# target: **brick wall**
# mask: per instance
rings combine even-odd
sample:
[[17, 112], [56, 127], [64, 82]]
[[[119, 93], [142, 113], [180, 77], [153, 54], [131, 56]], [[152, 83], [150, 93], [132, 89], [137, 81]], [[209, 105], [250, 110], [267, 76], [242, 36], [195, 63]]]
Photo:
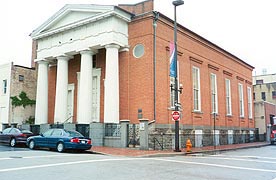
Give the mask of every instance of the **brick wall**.
[[131, 13], [136, 14], [140, 14], [151, 11], [154, 9], [154, 1], [152, 0], [146, 0], [148, 1], [139, 2], [139, 3], [132, 5], [134, 4], [119, 4], [118, 6], [123, 9]]
[[[12, 97], [15, 96], [19, 97], [19, 95], [22, 91], [26, 93], [27, 97], [32, 100], [36, 100], [36, 83], [37, 85], [36, 73], [35, 69], [19, 66], [14, 65], [12, 66], [11, 77], [11, 92], [10, 96]], [[31, 106], [26, 106], [25, 108], [21, 106], [16, 107], [12, 107], [12, 105], [10, 105], [10, 122], [20, 124], [25, 121], [30, 117], [34, 117], [35, 115], [35, 105]], [[19, 81], [19, 76], [25, 78], [21, 81]]]
[[[187, 30], [181, 29], [178, 33], [179, 82], [183, 84], [183, 94], [179, 96], [183, 107], [183, 116], [181, 120], [181, 124], [192, 124], [196, 126], [212, 126], [213, 122], [213, 118], [211, 112], [210, 73], [215, 73], [217, 77], [219, 113], [216, 119], [216, 125], [220, 126], [241, 127], [254, 128], [254, 119], [248, 119], [247, 95], [247, 87], [252, 87], [252, 67], [202, 38]], [[138, 122], [137, 117], [137, 110], [142, 107], [144, 117], [153, 120], [153, 30], [152, 25], [153, 17], [145, 15], [144, 17], [135, 19], [129, 24], [129, 41], [130, 47], [129, 56], [120, 60], [121, 65], [125, 61], [124, 66], [128, 66], [128, 74], [121, 75], [120, 78], [128, 76], [130, 80], [122, 85], [129, 88], [129, 107], [128, 113], [129, 119], [133, 122]], [[171, 112], [169, 108], [170, 91], [169, 86], [169, 55], [168, 46], [170, 41], [173, 41], [173, 22], [165, 18], [160, 17], [157, 23], [157, 68], [157, 83], [157, 123], [175, 123], [171, 121]], [[202, 113], [193, 113], [192, 74], [192, 66], [200, 67], [201, 97]], [[225, 78], [231, 79], [231, 84], [233, 115], [230, 117], [226, 117], [225, 86]], [[238, 93], [238, 83], [243, 84], [244, 96], [245, 118], [239, 118]], [[145, 52], [144, 56], [138, 59], [133, 57], [132, 53], [134, 46], [139, 43], [145, 45]], [[127, 114], [124, 111], [120, 113], [126, 118]]]
[[[213, 126], [213, 118], [211, 114], [210, 73], [214, 73], [217, 75], [218, 93], [219, 113], [216, 119], [216, 126], [228, 127], [254, 128], [254, 119], [248, 120], [247, 95], [247, 87], [252, 87], [252, 67], [244, 62], [190, 31], [183, 28], [178, 32], [178, 42], [179, 80], [183, 85], [183, 93], [180, 97], [183, 109], [181, 121], [181, 125], [205, 126]], [[139, 17], [129, 23], [129, 42], [130, 48], [128, 52], [119, 52], [120, 98], [120, 119], [130, 119], [132, 123], [138, 123], [137, 114], [138, 109], [143, 109], [143, 117], [152, 120], [153, 118], [153, 26], [152, 28], [153, 17], [151, 13]], [[168, 46], [170, 41], [173, 41], [173, 22], [164, 16], [160, 16], [157, 25], [157, 44], [156, 49], [157, 71], [156, 84], [157, 123], [162, 124], [174, 124], [171, 120], [170, 100], [169, 55]], [[192, 66], [200, 67], [201, 95], [202, 113], [193, 113], [193, 106], [192, 76]], [[80, 69], [80, 56], [76, 55], [73, 59], [69, 61], [69, 83], [75, 83], [74, 120], [76, 122], [77, 96], [77, 87], [76, 74]], [[101, 68], [101, 78], [100, 119], [103, 123], [104, 90], [105, 66], [105, 49], [101, 49], [97, 55], [97, 68]], [[52, 121], [53, 117], [55, 89], [56, 67], [51, 67], [49, 73], [49, 120]], [[230, 117], [226, 117], [225, 92], [225, 78], [231, 79], [232, 108], [233, 115]], [[243, 84], [244, 96], [245, 118], [239, 119], [238, 90], [238, 83]], [[133, 57], [133, 48], [138, 44], [143, 44], [145, 48], [145, 54], [140, 58]]]

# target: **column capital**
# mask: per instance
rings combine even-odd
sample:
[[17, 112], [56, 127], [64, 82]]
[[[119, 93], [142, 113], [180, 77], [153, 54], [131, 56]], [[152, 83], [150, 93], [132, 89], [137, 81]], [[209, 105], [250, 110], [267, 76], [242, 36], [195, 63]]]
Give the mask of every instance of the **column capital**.
[[41, 64], [47, 64], [48, 66], [49, 62], [45, 60], [39, 60], [37, 61], [36, 62], [36, 63]]
[[109, 44], [105, 45], [106, 50], [108, 48], [113, 48], [120, 49], [120, 45], [116, 44]]
[[88, 49], [84, 50], [81, 50], [80, 53], [81, 55], [86, 54], [94, 55], [94, 54], [98, 53], [98, 50], [94, 49]]
[[57, 60], [61, 60], [68, 61], [74, 57], [72, 56], [63, 55], [61, 56], [57, 56], [56, 58]]

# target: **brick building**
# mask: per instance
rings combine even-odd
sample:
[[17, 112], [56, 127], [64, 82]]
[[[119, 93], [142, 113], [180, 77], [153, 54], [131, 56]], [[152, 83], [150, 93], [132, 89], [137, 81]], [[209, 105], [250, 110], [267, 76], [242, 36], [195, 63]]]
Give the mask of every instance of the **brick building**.
[[34, 118], [35, 114], [35, 105], [26, 105], [24, 108], [23, 105], [15, 106], [12, 105], [12, 101], [11, 97], [16, 97], [22, 101], [19, 95], [23, 92], [26, 96], [25, 97], [31, 100], [35, 100], [36, 94], [36, 72], [34, 68], [30, 68], [17, 65], [15, 65], [12, 63], [8, 63], [0, 66], [0, 73], [1, 71], [0, 79], [1, 83], [0, 104], [0, 130], [1, 130], [8, 126], [15, 125], [13, 126], [21, 125], [25, 122], [29, 120]]
[[[138, 113], [150, 121], [155, 120], [155, 128], [172, 129], [174, 123], [171, 119], [171, 113], [174, 108], [173, 100], [174, 96], [169, 86], [175, 82], [169, 76], [169, 43], [173, 41], [173, 29], [174, 21], [161, 13], [153, 12], [153, 0], [149, 0], [133, 5], [103, 6], [99, 5], [67, 5], [32, 32], [31, 36], [34, 41], [33, 58], [38, 67], [37, 97], [36, 112], [36, 124], [47, 124], [70, 122], [79, 124], [100, 123], [118, 123], [122, 120], [128, 120], [132, 123], [138, 123]], [[212, 131], [215, 123], [217, 134], [253, 133], [254, 127], [254, 121], [252, 103], [252, 73], [253, 67], [237, 57], [179, 24], [177, 29], [178, 43], [179, 83], [183, 84], [183, 92], [180, 96], [181, 110], [180, 130], [189, 130], [201, 135]], [[155, 19], [157, 24], [155, 35], [153, 23]], [[154, 58], [154, 48], [156, 48], [156, 58]], [[154, 78], [154, 67], [156, 71], [156, 78]], [[156, 47], [153, 46], [156, 37]], [[198, 146], [202, 145], [199, 139]], [[156, 67], [153, 60], [156, 59]]]
[[255, 116], [255, 120], [256, 124], [255, 126], [258, 131], [260, 138], [260, 140], [265, 140], [270, 141], [270, 138], [269, 140], [271, 130], [270, 127], [275, 123], [273, 119], [276, 115], [276, 74], [266, 74], [262, 75], [259, 75], [253, 76], [253, 90], [254, 88], [253, 94], [254, 100]]

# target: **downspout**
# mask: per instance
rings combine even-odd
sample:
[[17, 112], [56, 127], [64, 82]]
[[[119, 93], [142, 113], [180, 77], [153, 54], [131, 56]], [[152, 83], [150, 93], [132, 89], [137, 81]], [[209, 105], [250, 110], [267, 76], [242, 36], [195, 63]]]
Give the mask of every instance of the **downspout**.
[[153, 43], [153, 74], [154, 72], [153, 76], [153, 80], [154, 84], [153, 83], [154, 91], [154, 116], [153, 120], [157, 121], [156, 120], [156, 33], [157, 21], [159, 17], [159, 12], [155, 11], [153, 11], [154, 16], [153, 23], [154, 36]]

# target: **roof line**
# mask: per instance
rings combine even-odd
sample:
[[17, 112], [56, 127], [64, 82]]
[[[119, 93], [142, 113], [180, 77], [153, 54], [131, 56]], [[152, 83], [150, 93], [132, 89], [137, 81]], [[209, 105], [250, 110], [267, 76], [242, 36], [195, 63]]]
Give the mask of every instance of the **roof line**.
[[[203, 37], [187, 28], [182, 25], [178, 23], [177, 22], [177, 26], [194, 35], [198, 37], [204, 41], [210, 44], [216, 48], [220, 50], [234, 58], [240, 61], [248, 66], [253, 69], [255, 68], [255, 67], [247, 63], [241, 59], [229, 52], [217, 45]], [[174, 20], [171, 19], [165, 15], [159, 12], [160, 16], [164, 18], [172, 23], [174, 23]]]

